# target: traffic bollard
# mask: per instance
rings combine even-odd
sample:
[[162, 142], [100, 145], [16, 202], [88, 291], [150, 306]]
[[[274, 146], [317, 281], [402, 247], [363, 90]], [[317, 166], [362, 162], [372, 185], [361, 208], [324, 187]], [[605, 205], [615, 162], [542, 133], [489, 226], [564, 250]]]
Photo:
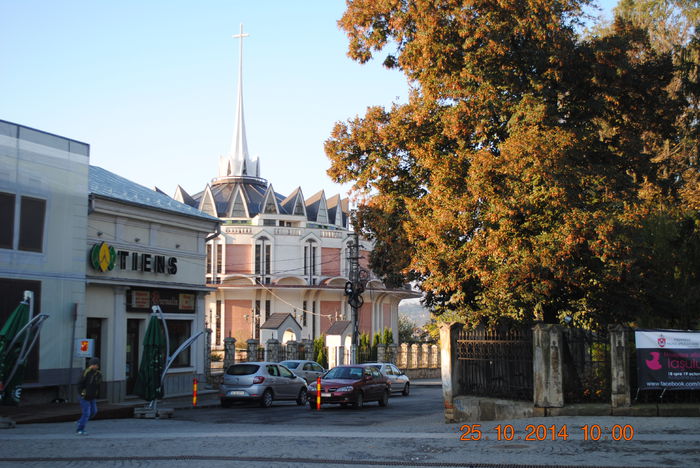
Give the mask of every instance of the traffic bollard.
[[317, 383], [316, 388], [317, 386], [317, 391], [316, 404], [317, 410], [320, 410], [321, 404], [321, 379], [319, 376], [317, 379]]
[[197, 404], [197, 393], [198, 381], [196, 377], [194, 378], [193, 379], [193, 393], [192, 404], [195, 408]]

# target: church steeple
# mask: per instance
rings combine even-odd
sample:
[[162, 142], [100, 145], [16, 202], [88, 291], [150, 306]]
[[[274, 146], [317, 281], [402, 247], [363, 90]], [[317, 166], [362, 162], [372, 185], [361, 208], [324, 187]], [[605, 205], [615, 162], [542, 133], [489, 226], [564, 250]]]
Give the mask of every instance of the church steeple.
[[243, 32], [243, 26], [241, 23], [240, 28], [240, 33], [232, 36], [240, 39], [240, 53], [237, 97], [236, 118], [232, 139], [231, 148], [228, 156], [220, 158], [219, 171], [219, 177], [234, 176], [246, 176], [259, 177], [259, 161], [250, 157], [248, 150], [245, 128], [243, 104], [242, 79], [243, 75], [243, 38], [250, 35]]

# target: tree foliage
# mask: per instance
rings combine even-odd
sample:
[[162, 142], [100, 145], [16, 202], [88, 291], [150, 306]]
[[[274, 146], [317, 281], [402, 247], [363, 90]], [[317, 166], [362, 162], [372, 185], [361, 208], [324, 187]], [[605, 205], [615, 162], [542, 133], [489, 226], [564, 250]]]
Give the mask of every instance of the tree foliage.
[[647, 28], [620, 14], [604, 34], [583, 38], [577, 34], [586, 0], [507, 0], [496, 2], [484, 0], [350, 0], [339, 24], [349, 36], [349, 57], [363, 63], [383, 53], [385, 66], [402, 70], [412, 87], [408, 103], [369, 108], [364, 117], [337, 123], [324, 147], [332, 165], [328, 172], [336, 182], [352, 182], [357, 193], [366, 198], [357, 218], [363, 233], [377, 241], [372, 266], [394, 285], [406, 279], [419, 279], [435, 314], [457, 312], [469, 322], [500, 320], [558, 322], [565, 314], [573, 317], [576, 324], [592, 327], [623, 321], [689, 327], [693, 311], [700, 305], [700, 237], [697, 136], [698, 113], [698, 33], [671, 49], [655, 47]]

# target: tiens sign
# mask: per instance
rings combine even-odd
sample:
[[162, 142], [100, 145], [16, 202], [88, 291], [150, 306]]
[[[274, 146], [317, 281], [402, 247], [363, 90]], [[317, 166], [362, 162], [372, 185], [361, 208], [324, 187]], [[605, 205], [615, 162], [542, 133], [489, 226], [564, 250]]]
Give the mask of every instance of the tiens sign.
[[132, 252], [121, 250], [117, 251], [111, 246], [103, 242], [93, 246], [90, 251], [90, 262], [92, 267], [96, 270], [102, 272], [111, 271], [116, 267], [121, 270], [125, 270], [149, 272], [167, 274], [173, 275], [177, 273], [177, 258], [143, 253]]

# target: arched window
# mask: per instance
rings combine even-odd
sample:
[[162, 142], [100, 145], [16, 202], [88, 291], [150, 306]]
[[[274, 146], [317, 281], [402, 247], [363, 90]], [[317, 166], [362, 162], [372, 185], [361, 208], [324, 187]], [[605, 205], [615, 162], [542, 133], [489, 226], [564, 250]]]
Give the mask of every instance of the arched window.
[[270, 277], [271, 271], [271, 245], [269, 239], [263, 236], [256, 240], [255, 249], [255, 275], [257, 276], [257, 280], [262, 284], [268, 284], [272, 281]]
[[309, 284], [315, 284], [315, 278], [314, 278], [317, 274], [317, 260], [316, 262], [317, 248], [316, 241], [312, 239], [307, 241], [304, 247], [304, 275], [307, 276]]

